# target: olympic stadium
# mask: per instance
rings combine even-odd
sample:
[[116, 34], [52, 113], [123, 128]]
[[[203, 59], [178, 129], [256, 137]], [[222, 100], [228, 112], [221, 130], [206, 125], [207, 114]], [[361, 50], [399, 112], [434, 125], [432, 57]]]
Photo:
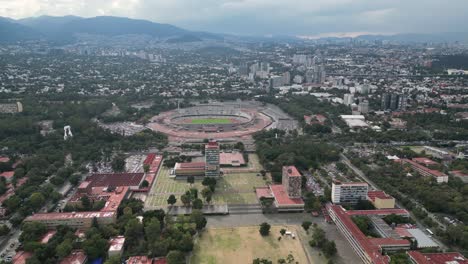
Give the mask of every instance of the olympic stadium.
[[176, 109], [171, 111], [165, 112], [153, 117], [148, 127], [152, 129], [166, 134], [171, 137], [200, 139], [211, 138], [215, 139], [245, 137], [261, 130], [276, 127], [279, 120], [285, 121], [267, 106], [264, 106], [258, 102], [249, 101], [247, 102], [225, 102], [219, 103], [201, 104], [187, 108]]

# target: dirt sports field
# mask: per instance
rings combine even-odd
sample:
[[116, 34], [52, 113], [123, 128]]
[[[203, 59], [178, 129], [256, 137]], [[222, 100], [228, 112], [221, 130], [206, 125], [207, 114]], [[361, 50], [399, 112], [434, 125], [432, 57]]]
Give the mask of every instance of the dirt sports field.
[[191, 261], [192, 264], [237, 264], [252, 263], [253, 259], [258, 258], [267, 258], [275, 263], [282, 258], [286, 259], [289, 253], [294, 257], [294, 263], [306, 264], [310, 263], [303, 249], [301, 242], [298, 237], [294, 239], [290, 236], [285, 235], [278, 242], [279, 232], [282, 227], [297, 234], [296, 227], [286, 226], [272, 226], [269, 236], [263, 237], [260, 235], [258, 226], [250, 227], [224, 228], [213, 228], [203, 231], [200, 238], [196, 242]]

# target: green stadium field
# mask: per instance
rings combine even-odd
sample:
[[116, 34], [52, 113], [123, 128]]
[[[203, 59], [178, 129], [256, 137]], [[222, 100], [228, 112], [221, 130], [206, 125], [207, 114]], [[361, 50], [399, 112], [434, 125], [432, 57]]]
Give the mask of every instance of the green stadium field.
[[192, 119], [191, 122], [193, 124], [203, 124], [201, 125], [210, 124], [230, 124], [233, 122], [228, 118], [201, 118], [197, 119]]

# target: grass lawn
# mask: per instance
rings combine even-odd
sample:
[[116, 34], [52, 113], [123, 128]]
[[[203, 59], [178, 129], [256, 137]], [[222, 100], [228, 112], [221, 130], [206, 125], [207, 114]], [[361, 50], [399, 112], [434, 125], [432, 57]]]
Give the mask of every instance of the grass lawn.
[[273, 261], [273, 263], [277, 263], [278, 259], [282, 258], [286, 259], [288, 254], [292, 254], [296, 262], [303, 264], [309, 263], [300, 241], [299, 238], [293, 239], [288, 236], [283, 236], [279, 242], [277, 238], [280, 236], [279, 229], [284, 228], [297, 234], [296, 227], [272, 226], [269, 236], [263, 237], [259, 234], [259, 227], [255, 226], [253, 227], [225, 228], [215, 228], [204, 230], [196, 242], [191, 261], [192, 264], [227, 264], [250, 263], [256, 258], [266, 258]]
[[[221, 177], [218, 181], [215, 193], [212, 202], [214, 204], [254, 204], [258, 203], [254, 190], [254, 187], [258, 187], [265, 186], [266, 184], [262, 177], [257, 176], [257, 173], [249, 172], [236, 172], [234, 171]], [[170, 177], [170, 168], [162, 167], [145, 202], [146, 207], [166, 207], [168, 197], [172, 194], [174, 194], [178, 200], [176, 205], [182, 205], [179, 197], [192, 187], [184, 180], [176, 180]], [[258, 162], [258, 158], [255, 155], [251, 160], [252, 166], [260, 171], [262, 169]], [[200, 192], [204, 187], [201, 183], [201, 178], [192, 185], [193, 188], [197, 188]]]
[[203, 124], [201, 125], [210, 124], [230, 124], [233, 122], [228, 118], [201, 118], [197, 119], [192, 119], [191, 122], [193, 124]]

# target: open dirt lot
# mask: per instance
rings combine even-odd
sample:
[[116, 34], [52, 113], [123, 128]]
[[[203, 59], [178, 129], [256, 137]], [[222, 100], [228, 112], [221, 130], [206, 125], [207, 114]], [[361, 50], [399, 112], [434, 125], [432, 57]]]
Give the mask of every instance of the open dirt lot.
[[211, 228], [202, 232], [201, 236], [196, 243], [191, 260], [191, 264], [227, 264], [250, 263], [256, 258], [266, 258], [271, 260], [275, 263], [281, 258], [287, 259], [288, 254], [292, 254], [296, 262], [303, 264], [310, 263], [302, 246], [299, 238], [293, 239], [289, 236], [284, 236], [278, 242], [279, 230], [284, 228], [297, 234], [296, 227], [288, 226], [272, 226], [269, 236], [263, 237], [259, 234], [257, 225], [252, 227], [224, 228]]

